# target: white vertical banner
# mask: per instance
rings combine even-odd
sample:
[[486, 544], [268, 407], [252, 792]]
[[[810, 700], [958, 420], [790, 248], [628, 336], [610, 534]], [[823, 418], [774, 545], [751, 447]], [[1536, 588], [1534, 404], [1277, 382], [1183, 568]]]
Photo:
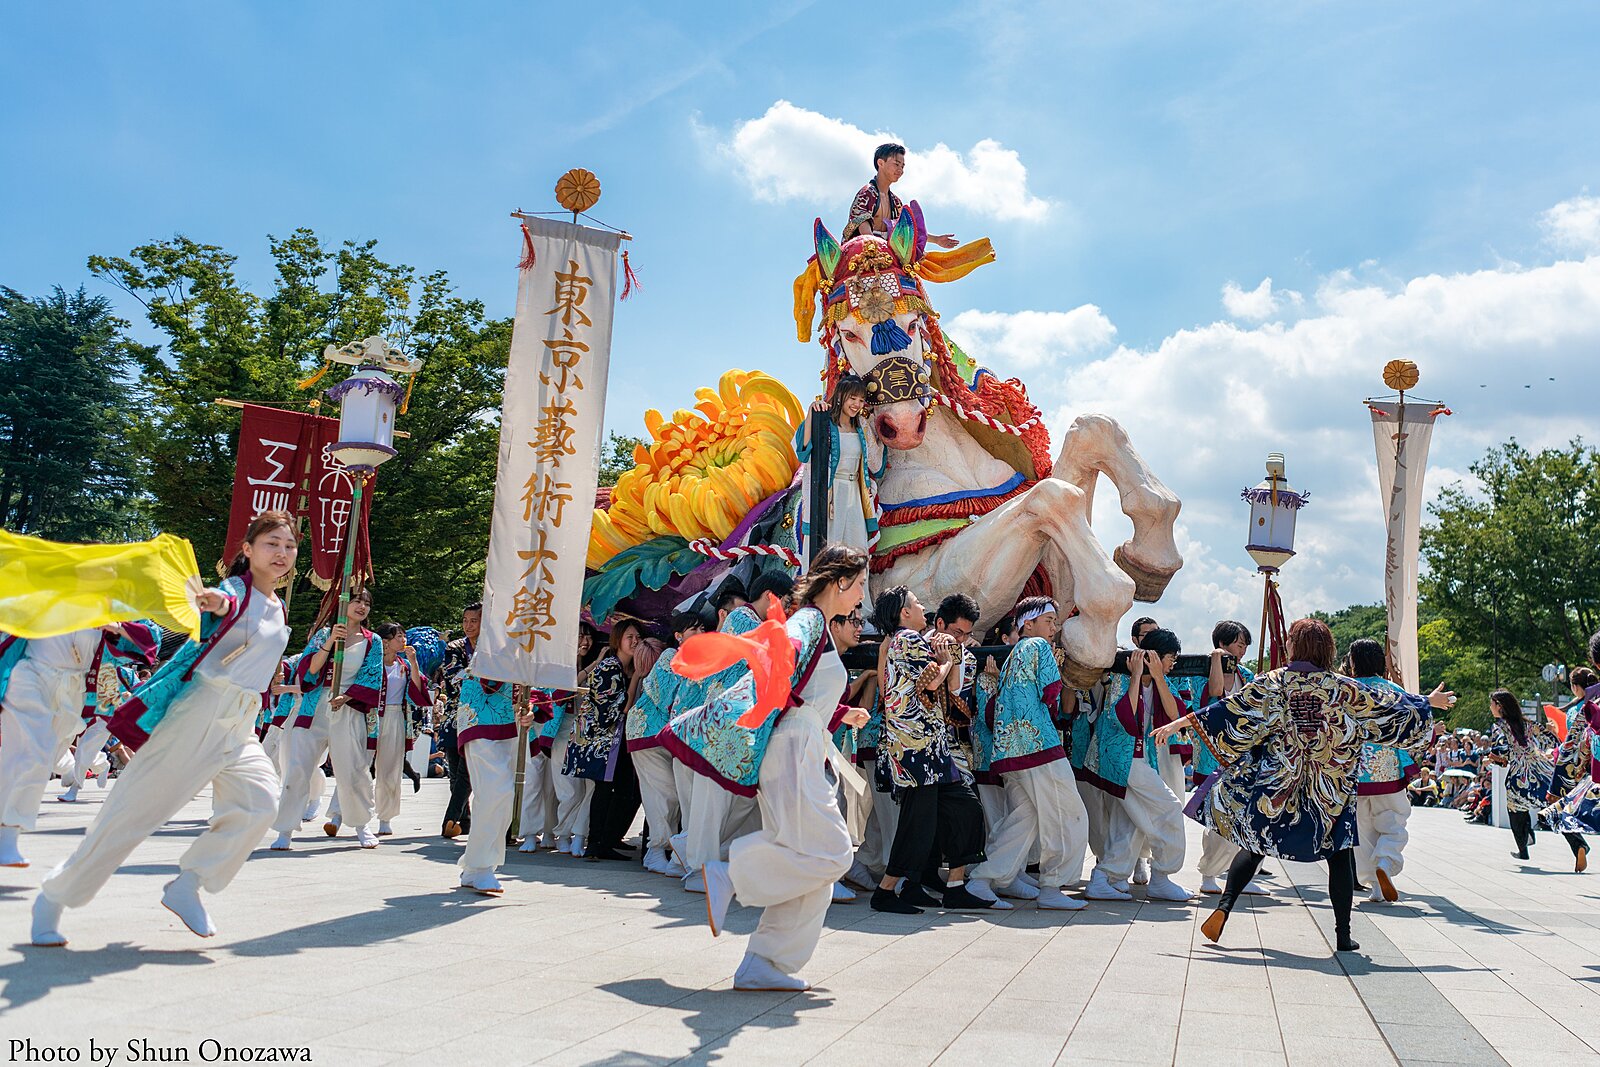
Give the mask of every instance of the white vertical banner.
[[478, 677], [543, 687], [574, 688], [582, 590], [601, 446], [621, 235], [572, 223], [527, 217], [523, 219], [524, 250], [504, 394], [492, 525], [485, 580], [483, 626], [470, 670]]
[[1421, 514], [1427, 457], [1435, 418], [1448, 410], [1433, 402], [1368, 401], [1375, 441], [1380, 492], [1384, 503], [1387, 537], [1385, 564], [1385, 598], [1387, 621], [1387, 647], [1389, 666], [1398, 673], [1398, 683], [1411, 693], [1419, 690], [1417, 598]]

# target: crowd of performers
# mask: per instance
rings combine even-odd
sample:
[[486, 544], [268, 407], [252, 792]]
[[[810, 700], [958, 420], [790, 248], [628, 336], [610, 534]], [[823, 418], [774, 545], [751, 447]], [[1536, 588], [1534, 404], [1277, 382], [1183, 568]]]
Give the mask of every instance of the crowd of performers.
[[[77, 849], [44, 879], [33, 913], [34, 944], [63, 945], [63, 908], [85, 906], [132, 850], [210, 783], [215, 814], [181, 859], [161, 901], [201, 937], [215, 932], [198, 890], [221, 891], [256, 848], [288, 849], [317, 809], [324, 757], [331, 758], [336, 790], [322, 834], [350, 830], [365, 849], [393, 830], [417, 708], [440, 708], [453, 773], [443, 835], [467, 837], [459, 884], [495, 896], [508, 844], [602, 861], [628, 859], [624, 838], [644, 808], [643, 866], [703, 896], [714, 933], [734, 900], [764, 910], [734, 982], [739, 989], [800, 989], [828, 907], [865, 895], [875, 911], [1080, 909], [1099, 901], [1192, 901], [1183, 871], [1194, 861], [1201, 891], [1217, 899], [1202, 931], [1216, 941], [1240, 896], [1256, 893], [1263, 858], [1326, 863], [1339, 950], [1349, 950], [1353, 891], [1366, 882], [1373, 900], [1397, 900], [1413, 757], [1432, 740], [1451, 693], [1409, 694], [1383, 678], [1382, 646], [1358, 641], [1340, 665], [1327, 626], [1307, 618], [1288, 629], [1288, 666], [1254, 677], [1241, 663], [1253, 637], [1240, 622], [1218, 622], [1203, 675], [1175, 676], [1180, 640], [1148, 618], [1135, 621], [1118, 665], [1087, 690], [1065, 684], [1057, 640], [1064, 616], [1050, 598], [1028, 597], [985, 635], [972, 598], [954, 594], [927, 610], [913, 590], [889, 587], [864, 603], [867, 555], [842, 545], [826, 546], [797, 580], [781, 569], [758, 571], [746, 586], [730, 579], [662, 626], [623, 615], [581, 631], [576, 691], [539, 692], [471, 675], [478, 607], [430, 680], [395, 624], [366, 629], [370, 596], [352, 598], [348, 626], [321, 629], [289, 660], [286, 612], [272, 590], [293, 567], [298, 545], [288, 515], [268, 512], [253, 522], [228, 580], [201, 595], [202, 632], [141, 682], [128, 664], [155, 665], [154, 627], [128, 624], [40, 641], [7, 640], [0, 652], [0, 864], [26, 867], [21, 845], [57, 766], [72, 796], [109, 737], [136, 750]], [[1546, 805], [1583, 866], [1583, 832], [1600, 829], [1600, 684], [1574, 710], [1566, 741], [1551, 754], [1539, 727], [1523, 724], [1515, 703], [1497, 712], [1520, 851], [1531, 812]], [[1185, 815], [1205, 827], [1199, 857], [1186, 854]], [[519, 839], [510, 836], [519, 763], [524, 775]], [[876, 659], [853, 652], [865, 629], [878, 635]], [[345, 661], [335, 694], [330, 657], [342, 638]]]

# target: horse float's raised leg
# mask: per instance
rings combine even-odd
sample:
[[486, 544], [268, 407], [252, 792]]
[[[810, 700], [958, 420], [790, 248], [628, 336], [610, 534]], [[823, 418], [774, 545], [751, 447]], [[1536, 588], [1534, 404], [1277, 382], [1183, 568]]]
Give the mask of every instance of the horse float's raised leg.
[[1149, 468], [1118, 421], [1099, 413], [1079, 416], [1067, 431], [1054, 467], [1054, 476], [1070, 481], [1084, 492], [1091, 510], [1095, 483], [1099, 474], [1104, 473], [1118, 490], [1122, 512], [1133, 522], [1133, 536], [1114, 550], [1113, 559], [1135, 581], [1135, 598], [1144, 602], [1157, 600], [1183, 562], [1175, 544], [1174, 525], [1182, 504]]
[[1084, 492], [1064, 480], [1047, 478], [936, 547], [897, 562], [875, 583], [879, 590], [903, 583], [926, 597], [929, 605], [952, 593], [966, 593], [979, 601], [985, 625], [1011, 610], [1028, 576], [1043, 562], [1063, 612], [1075, 606], [1079, 614], [1065, 622], [1060, 641], [1068, 659], [1064, 672], [1074, 686], [1092, 685], [1113, 660], [1118, 622], [1132, 605], [1134, 582], [1111, 561], [1088, 525]]

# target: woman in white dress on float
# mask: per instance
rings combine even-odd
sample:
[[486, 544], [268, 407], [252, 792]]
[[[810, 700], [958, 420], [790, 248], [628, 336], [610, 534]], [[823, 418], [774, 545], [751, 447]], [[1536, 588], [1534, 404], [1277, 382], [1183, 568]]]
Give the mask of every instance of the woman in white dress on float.
[[[866, 553], [877, 540], [877, 486], [887, 468], [887, 450], [872, 434], [866, 416], [867, 387], [863, 379], [847, 372], [840, 377], [829, 400], [817, 399], [795, 435], [795, 454], [806, 468], [800, 484], [809, 487], [812, 452], [812, 419], [827, 412], [830, 442], [830, 485], [826, 531], [827, 543], [847, 546]], [[809, 560], [812, 523], [808, 498], [801, 512], [802, 560]]]

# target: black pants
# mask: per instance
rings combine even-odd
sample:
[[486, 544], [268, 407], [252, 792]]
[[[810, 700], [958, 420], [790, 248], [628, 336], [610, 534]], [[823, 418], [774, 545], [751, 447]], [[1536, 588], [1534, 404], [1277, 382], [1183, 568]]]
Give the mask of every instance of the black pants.
[[458, 822], [465, 833], [470, 830], [470, 803], [471, 785], [467, 758], [457, 745], [455, 732], [453, 728], [448, 735], [441, 739], [441, 748], [445, 755], [450, 783], [450, 796], [443, 818], [444, 822]]
[[641, 803], [638, 781], [629, 752], [624, 744], [618, 755], [612, 780], [597, 782], [591, 802], [588, 847], [596, 849], [613, 849], [620, 845], [639, 810]]
[[[1333, 852], [1327, 858], [1329, 874], [1328, 888], [1330, 901], [1334, 913], [1336, 934], [1341, 937], [1349, 937], [1354, 887], [1356, 880], [1354, 850], [1348, 848]], [[1236, 855], [1229, 870], [1225, 887], [1218, 904], [1219, 909], [1226, 913], [1230, 913], [1244, 889], [1255, 876], [1263, 861], [1261, 855], [1242, 850]]]
[[899, 819], [886, 868], [887, 876], [919, 879], [942, 858], [953, 868], [972, 865], [984, 861], [985, 827], [981, 804], [971, 786], [962, 781], [912, 787], [901, 790]]
[[[1515, 838], [1519, 854], [1526, 857], [1528, 845], [1532, 843], [1532, 813], [1513, 811], [1508, 813], [1511, 828]], [[1571, 832], [1561, 832], [1575, 856], [1579, 850], [1587, 847], [1585, 839], [1579, 834]]]

